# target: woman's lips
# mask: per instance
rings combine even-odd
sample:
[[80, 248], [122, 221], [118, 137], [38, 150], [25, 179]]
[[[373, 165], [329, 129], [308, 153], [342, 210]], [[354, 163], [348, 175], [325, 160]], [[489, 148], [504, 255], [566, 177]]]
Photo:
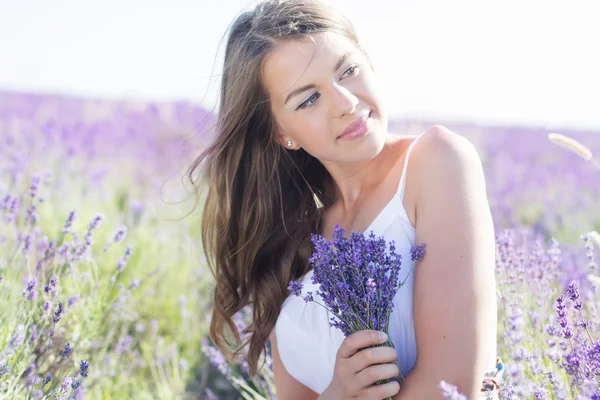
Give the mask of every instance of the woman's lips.
[[371, 110], [366, 117], [362, 117], [358, 119], [347, 127], [344, 131], [337, 139], [351, 139], [359, 137], [364, 135], [368, 130], [368, 122], [372, 114]]

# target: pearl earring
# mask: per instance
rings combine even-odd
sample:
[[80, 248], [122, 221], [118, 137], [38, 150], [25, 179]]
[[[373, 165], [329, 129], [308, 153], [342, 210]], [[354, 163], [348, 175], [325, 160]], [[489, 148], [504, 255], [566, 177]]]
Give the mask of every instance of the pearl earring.
[[287, 141], [287, 146], [290, 147], [292, 146], [292, 141], [290, 140]]

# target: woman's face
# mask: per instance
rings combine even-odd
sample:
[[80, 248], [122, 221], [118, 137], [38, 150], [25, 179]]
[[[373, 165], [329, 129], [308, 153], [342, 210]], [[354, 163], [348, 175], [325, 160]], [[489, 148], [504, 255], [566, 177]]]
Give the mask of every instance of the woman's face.
[[[263, 82], [271, 100], [271, 108], [278, 130], [278, 140], [285, 146], [288, 139], [293, 140], [293, 148], [298, 145], [322, 162], [344, 163], [370, 160], [377, 155], [384, 145], [387, 133], [387, 113], [375, 74], [366, 56], [347, 37], [334, 33], [317, 33], [315, 42], [307, 40], [282, 41], [263, 63]], [[338, 138], [347, 126], [361, 118], [365, 118], [368, 130], [364, 136], [349, 140]]]

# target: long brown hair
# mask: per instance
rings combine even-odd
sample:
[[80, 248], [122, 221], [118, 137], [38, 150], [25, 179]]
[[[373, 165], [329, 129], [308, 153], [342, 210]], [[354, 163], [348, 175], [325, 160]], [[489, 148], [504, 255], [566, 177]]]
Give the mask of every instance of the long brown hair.
[[[333, 32], [344, 35], [364, 53], [352, 24], [337, 10], [318, 0], [264, 0], [251, 11], [242, 12], [233, 22], [227, 39], [221, 84], [216, 136], [213, 143], [197, 157], [186, 174], [195, 188], [197, 204], [201, 185], [208, 188], [202, 216], [201, 237], [208, 264], [216, 280], [213, 311], [210, 327], [210, 338], [231, 362], [249, 344], [247, 354], [250, 376], [257, 375], [258, 363], [278, 317], [282, 304], [288, 295], [287, 287], [290, 280], [302, 277], [310, 268], [308, 260], [314, 249], [309, 235], [321, 232], [323, 210], [334, 202], [335, 192], [333, 179], [320, 161], [302, 149], [294, 151], [285, 148], [275, 139], [276, 128], [267, 93], [261, 80], [263, 61], [280, 41], [313, 38], [316, 33]], [[243, 341], [231, 317], [248, 304], [252, 309], [252, 320], [245, 332], [248, 338]], [[226, 339], [226, 327], [233, 335], [235, 343]], [[196, 170], [200, 172], [200, 178], [194, 179]]]

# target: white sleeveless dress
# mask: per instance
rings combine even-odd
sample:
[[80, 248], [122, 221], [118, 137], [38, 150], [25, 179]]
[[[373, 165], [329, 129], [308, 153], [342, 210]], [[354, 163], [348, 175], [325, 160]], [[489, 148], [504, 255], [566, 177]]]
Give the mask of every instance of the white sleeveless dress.
[[[324, 391], [332, 380], [337, 352], [345, 337], [339, 329], [328, 326], [332, 314], [320, 305], [312, 302], [307, 303], [298, 296], [290, 295], [283, 303], [275, 328], [278, 351], [282, 362], [288, 373], [298, 381], [319, 394]], [[400, 282], [407, 280], [398, 290], [393, 300], [394, 309], [390, 317], [388, 334], [395, 347], [402, 375], [406, 376], [413, 368], [416, 362], [417, 352], [413, 316], [413, 297], [414, 275], [411, 271], [414, 265], [410, 256], [411, 246], [415, 246], [416, 230], [411, 224], [403, 204], [403, 199], [408, 162], [411, 150], [424, 133], [420, 133], [412, 142], [407, 149], [402, 173], [398, 189], [393, 197], [363, 233], [367, 238], [372, 231], [378, 237], [383, 235], [388, 245], [391, 240], [395, 241], [395, 251], [403, 257], [400, 273]], [[494, 381], [499, 382], [503, 371], [503, 366], [498, 358], [498, 365], [491, 365], [485, 376], [493, 377]], [[314, 294], [319, 286], [311, 283], [312, 271], [309, 271], [302, 280], [304, 286], [302, 295], [311, 290]]]
[[[318, 393], [322, 393], [327, 387], [332, 379], [337, 351], [345, 337], [339, 329], [329, 326], [331, 313], [316, 303], [307, 303], [300, 297], [290, 295], [283, 304], [275, 328], [278, 349], [281, 360], [288, 373], [301, 383]], [[413, 266], [410, 255], [410, 248], [415, 245], [415, 229], [410, 222], [403, 204], [403, 199], [407, 167], [410, 153], [414, 145], [422, 135], [421, 133], [408, 147], [399, 186], [394, 196], [363, 233], [367, 238], [371, 231], [379, 238], [382, 234], [388, 244], [391, 240], [395, 241], [396, 252], [402, 256], [402, 263], [400, 273], [400, 283], [408, 276], [405, 283], [397, 292], [394, 298], [394, 310], [391, 315], [388, 334], [395, 347], [403, 376], [411, 371], [416, 361], [416, 344], [413, 319], [413, 273], [408, 274]], [[312, 270], [303, 277], [303, 295], [308, 291], [314, 291], [319, 287], [311, 282]]]

